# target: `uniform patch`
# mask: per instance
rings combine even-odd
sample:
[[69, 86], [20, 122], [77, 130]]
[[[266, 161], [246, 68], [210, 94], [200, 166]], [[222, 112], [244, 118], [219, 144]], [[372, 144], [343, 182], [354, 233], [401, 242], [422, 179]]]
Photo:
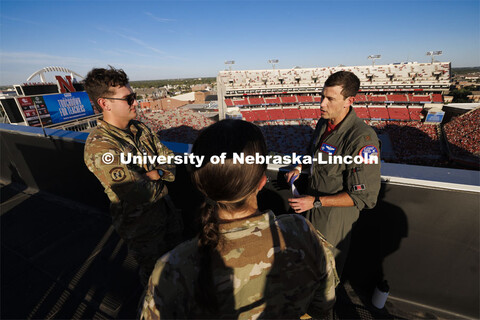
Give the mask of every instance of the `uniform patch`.
[[126, 172], [125, 174], [124, 168], [120, 167], [116, 167], [112, 169], [111, 169], [109, 173], [113, 182], [119, 182], [123, 181], [126, 177]]
[[366, 188], [364, 184], [361, 184], [357, 185], [353, 185], [352, 187], [352, 191], [361, 191], [366, 189]]
[[331, 155], [334, 155], [337, 149], [337, 147], [335, 147], [326, 143], [323, 143], [320, 148], [320, 150]]
[[360, 150], [359, 155], [364, 158], [366, 164], [367, 163], [371, 162], [374, 160], [369, 158], [373, 157], [378, 157], [378, 150], [375, 146], [371, 145], [367, 145]]

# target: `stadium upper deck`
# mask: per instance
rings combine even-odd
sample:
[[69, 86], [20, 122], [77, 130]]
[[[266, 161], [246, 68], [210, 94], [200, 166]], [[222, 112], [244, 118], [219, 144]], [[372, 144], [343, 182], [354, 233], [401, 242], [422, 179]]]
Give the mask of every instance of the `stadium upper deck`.
[[[389, 103], [404, 106], [415, 106], [427, 103], [443, 103], [442, 93], [446, 93], [449, 89], [451, 81], [451, 62], [436, 62], [434, 63], [408, 63], [372, 66], [329, 67], [321, 68], [303, 68], [268, 70], [220, 71], [217, 80], [218, 99], [220, 116], [222, 119], [228, 107], [247, 107], [251, 108], [281, 106], [279, 107], [295, 107], [319, 104], [321, 100], [320, 93], [327, 78], [334, 73], [341, 70], [351, 71], [357, 75], [361, 82], [360, 91], [356, 98], [358, 105], [380, 105], [384, 109]], [[406, 120], [411, 118], [407, 117], [388, 117], [384, 119]], [[282, 119], [294, 119], [289, 116]], [[404, 113], [409, 115], [405, 108]]]
[[451, 67], [451, 62], [437, 62], [433, 63], [408, 63], [372, 66], [329, 67], [319, 68], [305, 68], [262, 70], [220, 71], [216, 82], [225, 88], [225, 95], [231, 95], [237, 93], [246, 93], [273, 92], [266, 89], [303, 89], [307, 91], [321, 88], [326, 80], [331, 74], [341, 70], [351, 71], [357, 75], [361, 81], [361, 90], [388, 89], [416, 89], [420, 88], [442, 90], [448, 89], [450, 85]]

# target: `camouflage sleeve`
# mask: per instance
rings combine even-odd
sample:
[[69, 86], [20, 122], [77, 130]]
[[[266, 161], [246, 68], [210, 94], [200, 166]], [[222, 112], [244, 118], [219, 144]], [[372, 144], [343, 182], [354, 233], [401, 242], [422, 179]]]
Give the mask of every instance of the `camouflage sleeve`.
[[[145, 174], [145, 169], [139, 165], [129, 164], [122, 164], [121, 157], [122, 152], [118, 147], [111, 143], [100, 138], [94, 139], [89, 139], [85, 145], [84, 158], [85, 163], [90, 171], [97, 177], [104, 187], [107, 194], [112, 202], [118, 202], [118, 199], [128, 202], [135, 205], [155, 201], [156, 197], [162, 192], [163, 185], [156, 181], [151, 181]], [[112, 190], [116, 197], [111, 194]]]
[[185, 279], [176, 267], [168, 262], [169, 253], [158, 260], [150, 278], [147, 286], [143, 303], [140, 307], [139, 313], [142, 320], [165, 319], [183, 319], [187, 318], [188, 314], [187, 308], [189, 303], [184, 290]]
[[[366, 133], [358, 137], [354, 144], [353, 152], [352, 156], [360, 156], [364, 157], [364, 163], [358, 164], [354, 163], [347, 165], [346, 180], [346, 191], [352, 199], [356, 207], [360, 210], [364, 208], [372, 208], [375, 206], [380, 188], [380, 175], [380, 151], [378, 138], [372, 129], [372, 133]], [[368, 163], [368, 159], [373, 160], [373, 156], [377, 157], [379, 163]]]
[[308, 314], [314, 318], [323, 318], [326, 312], [334, 306], [336, 300], [335, 293], [335, 289], [339, 283], [339, 279], [335, 267], [335, 259], [331, 250], [332, 246], [319, 231], [315, 230], [313, 226], [307, 221], [310, 228], [310, 235], [314, 244], [313, 250], [318, 251], [314, 253], [318, 259], [317, 267], [321, 278], [319, 287], [317, 289], [314, 294], [313, 299], [308, 308]]
[[[157, 134], [154, 133], [150, 131], [152, 137], [153, 143], [156, 149], [156, 152], [158, 156], [163, 156], [167, 157], [170, 156], [174, 156], [174, 153], [161, 142]], [[158, 165], [154, 168], [156, 169], [160, 169], [165, 172], [164, 173], [163, 177], [162, 175], [162, 180], [168, 181], [169, 182], [173, 182], [175, 179], [176, 168], [175, 164], [165, 164], [163, 165]]]

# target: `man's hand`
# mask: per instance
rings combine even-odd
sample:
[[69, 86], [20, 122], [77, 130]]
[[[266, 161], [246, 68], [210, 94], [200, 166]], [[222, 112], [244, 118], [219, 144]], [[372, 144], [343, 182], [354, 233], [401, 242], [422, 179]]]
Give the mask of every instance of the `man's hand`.
[[161, 177], [156, 169], [152, 170], [148, 172], [146, 172], [146, 175], [150, 180], [155, 181], [161, 179]]
[[300, 174], [300, 170], [298, 169], [294, 169], [285, 174], [285, 176], [287, 183], [290, 183], [290, 180], [293, 178], [292, 184], [298, 178]]
[[300, 213], [308, 210], [313, 208], [313, 203], [315, 198], [312, 196], [307, 195], [296, 198], [290, 198], [288, 199], [289, 203], [292, 208], [296, 213]]

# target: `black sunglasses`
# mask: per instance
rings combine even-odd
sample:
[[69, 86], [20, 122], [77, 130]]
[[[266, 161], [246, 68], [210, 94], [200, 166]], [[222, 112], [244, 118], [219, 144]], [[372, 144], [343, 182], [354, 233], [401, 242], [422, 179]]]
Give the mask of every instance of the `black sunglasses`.
[[137, 96], [135, 92], [128, 95], [124, 98], [117, 98], [103, 97], [103, 99], [119, 100], [126, 101], [127, 101], [128, 105], [131, 106], [132, 106], [134, 102], [137, 98]]

